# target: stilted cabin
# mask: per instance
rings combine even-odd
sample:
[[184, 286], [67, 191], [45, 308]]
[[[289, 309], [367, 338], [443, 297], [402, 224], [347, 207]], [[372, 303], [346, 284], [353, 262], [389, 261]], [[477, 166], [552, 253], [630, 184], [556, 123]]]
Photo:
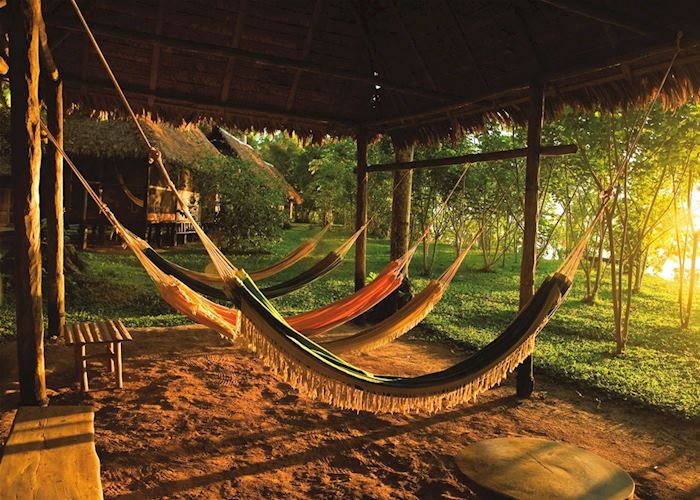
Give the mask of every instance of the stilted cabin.
[[[168, 190], [164, 178], [155, 168], [150, 168], [146, 151], [133, 124], [123, 120], [74, 114], [65, 119], [65, 149], [79, 164], [84, 165], [86, 176], [117, 216], [130, 228], [156, 245], [175, 245], [186, 240], [193, 230], [178, 207], [174, 194]], [[222, 156], [196, 125], [175, 126], [140, 117], [140, 122], [148, 138], [161, 152], [165, 161], [173, 173], [173, 178], [183, 199], [189, 203], [189, 208], [199, 222], [203, 222], [199, 195], [193, 186], [192, 171]], [[78, 226], [83, 246], [89, 237], [92, 242], [101, 243], [107, 239], [105, 221], [77, 181], [66, 170], [65, 203], [67, 224]]]
[[293, 187], [276, 167], [262, 158], [254, 149], [243, 140], [240, 139], [223, 127], [214, 127], [208, 137], [221, 153], [225, 155], [236, 157], [249, 162], [258, 167], [264, 173], [277, 181], [286, 194], [285, 210], [287, 211], [290, 220], [293, 220], [294, 214], [294, 207], [302, 204], [302, 198], [299, 192]]

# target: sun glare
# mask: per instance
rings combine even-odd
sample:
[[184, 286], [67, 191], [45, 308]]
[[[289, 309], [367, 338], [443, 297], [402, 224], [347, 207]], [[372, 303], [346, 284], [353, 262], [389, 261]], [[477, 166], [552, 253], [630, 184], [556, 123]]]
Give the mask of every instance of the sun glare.
[[696, 188], [693, 193], [692, 197], [691, 208], [692, 216], [694, 225], [696, 230], [700, 230], [700, 188]]

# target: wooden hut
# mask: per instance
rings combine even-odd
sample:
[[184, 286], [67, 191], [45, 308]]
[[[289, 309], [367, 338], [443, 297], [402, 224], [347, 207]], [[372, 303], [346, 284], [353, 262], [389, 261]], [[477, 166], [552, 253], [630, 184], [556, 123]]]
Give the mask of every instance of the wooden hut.
[[[193, 232], [190, 224], [178, 208], [174, 194], [169, 191], [161, 174], [155, 169], [150, 168], [146, 151], [133, 124], [121, 119], [75, 114], [65, 118], [65, 150], [85, 167], [86, 176], [119, 218], [133, 230], [145, 236], [155, 244], [177, 244]], [[182, 198], [188, 202], [190, 210], [201, 223], [200, 196], [193, 187], [192, 172], [217, 160], [221, 155], [196, 125], [175, 126], [141, 117], [140, 122], [149, 139], [159, 149], [174, 172], [174, 179]], [[95, 239], [104, 240], [104, 220], [79, 184], [67, 173], [65, 204], [67, 223], [81, 226], [84, 242], [87, 228], [94, 228]]]
[[215, 127], [208, 136], [210, 140], [223, 154], [236, 157], [248, 162], [258, 167], [260, 171], [278, 183], [280, 187], [284, 192], [286, 197], [286, 201], [285, 208], [289, 215], [289, 220], [293, 219], [295, 205], [300, 205], [302, 202], [302, 198], [298, 191], [293, 187], [275, 166], [265, 160], [249, 145], [245, 141], [238, 138], [223, 127]]
[[[674, 63], [660, 97], [669, 106], [697, 97], [700, 86], [699, 28], [700, 6], [697, 0], [639, 1], [627, 0], [447, 0], [421, 1], [337, 0], [262, 0], [165, 2], [160, 0], [99, 0], [79, 3], [133, 106], [175, 123], [206, 117], [239, 129], [287, 129], [302, 137], [353, 136], [357, 138], [357, 227], [366, 223], [368, 179], [367, 141], [377, 133], [388, 134], [394, 139], [397, 163], [383, 168], [395, 171], [391, 253], [407, 247], [410, 182], [411, 168], [437, 165], [411, 163], [411, 144], [441, 141], [481, 127], [487, 117], [528, 125], [527, 149], [498, 152], [498, 157], [526, 156], [521, 303], [533, 296], [538, 215], [539, 161], [541, 154], [553, 150], [541, 145], [542, 120], [566, 106], [611, 109], [643, 103], [653, 96], [672, 59]], [[6, 7], [11, 57], [9, 71], [12, 100], [12, 166], [15, 191], [18, 259], [16, 282], [17, 325], [22, 402], [29, 404], [44, 401], [41, 292], [37, 186], [40, 160], [38, 81], [45, 76], [42, 95], [47, 105], [47, 124], [61, 140], [63, 101], [92, 109], [124, 109], [74, 10], [76, 3], [57, 0], [12, 0]], [[49, 264], [60, 269], [62, 185], [52, 176], [55, 195], [44, 208], [49, 212]], [[356, 240], [356, 288], [365, 285], [366, 236]], [[531, 364], [526, 362], [518, 380], [518, 393], [526, 396], [532, 389]], [[48, 148], [57, 173], [63, 166], [54, 148]], [[57, 295], [49, 298], [50, 313], [59, 306]]]

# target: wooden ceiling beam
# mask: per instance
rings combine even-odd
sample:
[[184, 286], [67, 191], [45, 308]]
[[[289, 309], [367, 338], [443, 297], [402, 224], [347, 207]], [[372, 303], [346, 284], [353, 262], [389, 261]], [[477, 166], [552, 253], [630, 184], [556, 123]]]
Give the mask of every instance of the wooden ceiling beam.
[[[154, 95], [157, 87], [159, 66], [160, 66], [160, 53], [161, 47], [157, 44], [153, 44], [149, 81], [149, 91]], [[162, 32], [164, 21], [164, 16], [166, 4], [166, 0], [159, 0], [157, 17], [156, 20], [155, 33], [159, 36]], [[155, 98], [150, 96], [148, 103], [149, 107], [153, 107]]]
[[400, 11], [394, 0], [392, 0], [388, 3], [392, 14], [404, 35], [404, 37], [408, 40], [415, 58], [419, 63], [428, 82], [433, 90], [437, 89], [436, 84], [428, 67], [425, 60], [420, 53], [413, 37], [401, 16]]
[[[585, 82], [578, 82], [562, 83], [545, 90], [546, 97], [555, 97], [562, 94], [579, 90], [592, 85], [602, 85], [619, 81], [623, 79], [630, 80], [636, 76], [643, 76], [652, 72], [665, 70], [668, 66], [668, 61], [631, 70], [628, 65], [627, 70], [619, 73], [607, 74]], [[521, 93], [507, 99], [498, 101], [499, 109], [526, 104], [529, 100], [528, 95]], [[482, 113], [494, 110], [495, 102], [485, 100], [483, 104], [468, 108], [464, 115]], [[676, 61], [676, 65], [681, 66], [688, 64], [700, 64], [700, 55], [692, 51], [689, 56], [679, 57]], [[412, 126], [428, 124], [438, 121], [448, 119], [444, 116], [438, 116], [431, 120], [414, 123], [407, 125]], [[380, 130], [383, 132], [390, 132], [407, 126], [405, 123], [384, 127]], [[526, 86], [522, 90], [527, 90]]]
[[[235, 48], [239, 48], [247, 7], [247, 0], [240, 0], [234, 31], [231, 42], [231, 47]], [[221, 90], [220, 99], [221, 102], [226, 102], [229, 97], [235, 64], [235, 57], [228, 57], [223, 81]]]
[[[360, 37], [366, 47], [369, 58], [369, 65], [372, 70], [381, 75], [384, 68], [385, 62], [377, 49], [366, 21], [363, 11], [359, 10], [365, 5], [356, 0], [351, 1], [354, 18], [359, 30]], [[408, 108], [403, 96], [387, 92], [386, 95], [391, 100], [394, 107], [402, 113], [406, 113]], [[372, 92], [376, 93], [376, 86], [379, 79], [373, 78]], [[374, 108], [375, 113], [378, 110]]]
[[[291, 71], [299, 71], [370, 84], [377, 84], [385, 88], [406, 94], [419, 96], [441, 101], [449, 101], [460, 97], [455, 95], [402, 84], [385, 79], [335, 68], [326, 67], [316, 64], [232, 47], [228, 47], [139, 31], [119, 28], [101, 23], [91, 23], [91, 29], [95, 35], [111, 38], [149, 44], [158, 44], [164, 47], [190, 52], [248, 61], [253, 63], [267, 65]], [[82, 32], [83, 28], [71, 20], [55, 18], [48, 24], [53, 28], [69, 31]]]
[[563, 11], [610, 25], [615, 26], [640, 35], [651, 38], [675, 36], [675, 34], [670, 30], [656, 26], [651, 23], [636, 19], [632, 13], [624, 12], [617, 12], [579, 0], [538, 0], [541, 2]]
[[[421, 160], [417, 160], [408, 162], [396, 162], [371, 165], [367, 167], [367, 172], [373, 172], [390, 171], [410, 169], [421, 169], [490, 161], [494, 161], [512, 159], [527, 156], [528, 148], [513, 149], [482, 153], [475, 153], [452, 157]], [[542, 146], [540, 149], [540, 156], [561, 156], [570, 154], [574, 154], [579, 150], [575, 144], [568, 144], [564, 145], [554, 145]]]
[[539, 75], [539, 74], [546, 70], [547, 64], [542, 56], [523, 8], [522, 9], [519, 3], [514, 6], [514, 14], [522, 32], [522, 35], [525, 40], [525, 45], [529, 50], [536, 66], [534, 73], [536, 79]]
[[[403, 115], [385, 118], [363, 124], [368, 128], [379, 131], [401, 128], [401, 126], [432, 122], [445, 119], [447, 113], [462, 111], [466, 108], [484, 103], [491, 103], [527, 89], [528, 85], [523, 84], [510, 87], [506, 87], [467, 99], [455, 101], [453, 103]], [[669, 62], [677, 40], [670, 41], [641, 49], [637, 47], [616, 55], [605, 58], [590, 57], [571, 67], [563, 70], [552, 70], [542, 73], [540, 80], [545, 83], [549, 83], [572, 78], [578, 78], [624, 64], [638, 61], [648, 57], [669, 54]], [[683, 49], [692, 53], [696, 53], [696, 49], [700, 42], [700, 37], [684, 37]], [[590, 80], [586, 80], [582, 85], [586, 86], [596, 79], [593, 75]], [[681, 63], [680, 59], [677, 64]]]
[[[306, 61], [310, 53], [315, 33], [317, 29], [318, 23], [323, 6], [323, 0], [316, 0], [311, 21], [304, 44], [301, 60]], [[289, 111], [293, 108], [302, 72], [301, 70], [296, 70], [291, 88], [287, 99], [286, 110]]]
[[[356, 122], [335, 117], [295, 112], [288, 112], [282, 109], [262, 108], [253, 108], [227, 103], [222, 103], [216, 98], [197, 97], [187, 94], [178, 94], [160, 91], [153, 93], [147, 89], [121, 84], [122, 88], [129, 97], [147, 102], [151, 96], [164, 106], [173, 106], [188, 107], [193, 110], [214, 116], [230, 114], [235, 114], [247, 117], [268, 118], [281, 121], [295, 121], [335, 126], [340, 129], [346, 129], [350, 132], [359, 126]], [[67, 89], [84, 89], [89, 92], [117, 99], [112, 84], [106, 81], [95, 81], [84, 79], [74, 75], [64, 75], [63, 79]]]

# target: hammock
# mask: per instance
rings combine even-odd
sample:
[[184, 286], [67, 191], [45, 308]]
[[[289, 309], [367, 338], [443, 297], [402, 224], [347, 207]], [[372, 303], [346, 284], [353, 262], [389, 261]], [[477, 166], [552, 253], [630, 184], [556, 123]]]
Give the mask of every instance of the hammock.
[[124, 193], [134, 205], [143, 208], [144, 206], [144, 200], [135, 195], [128, 187], [125, 182], [124, 178], [122, 174], [119, 170], [116, 170], [115, 175], [119, 185]]
[[[313, 252], [323, 237], [330, 228], [331, 224], [326, 224], [317, 234], [302, 243], [288, 254], [278, 261], [262, 269], [248, 273], [253, 280], [258, 281], [272, 276], [292, 266]], [[168, 265], [174, 267], [184, 275], [186, 275], [192, 279], [214, 286], [223, 287], [223, 282], [219, 275], [210, 273], [193, 271], [168, 261]]]
[[[533, 351], [535, 337], [564, 299], [594, 228], [599, 221], [607, 202], [602, 203], [598, 213], [576, 248], [556, 273], [545, 280], [533, 297], [504, 331], [487, 346], [465, 360], [445, 370], [411, 378], [375, 375], [351, 365], [297, 331], [281, 316], [244, 271], [238, 271], [228, 283], [231, 295], [239, 304], [240, 312], [215, 303], [197, 293], [174, 277], [164, 272], [144, 254], [144, 242], [123, 227], [44, 127], [50, 139], [61, 153], [87, 191], [156, 284], [161, 295], [167, 303], [194, 321], [207, 326], [232, 340], [240, 332], [251, 347], [288, 382], [309, 396], [342, 408], [380, 412], [438, 411], [472, 399], [499, 382]], [[442, 280], [451, 280], [458, 267], [459, 259], [443, 274]]]
[[421, 411], [432, 413], [472, 400], [479, 394], [500, 382], [528, 356], [532, 353], [536, 336], [562, 302], [571, 285], [570, 279], [562, 274], [555, 274], [545, 280], [532, 299], [501, 334], [489, 344], [475, 354], [447, 369], [421, 376], [407, 378], [372, 374], [353, 366], [302, 335], [288, 325], [284, 321], [249, 279], [244, 279], [236, 290], [241, 302], [241, 333], [251, 346], [282, 378], [306, 395], [341, 408], [377, 412], [407, 412]]

